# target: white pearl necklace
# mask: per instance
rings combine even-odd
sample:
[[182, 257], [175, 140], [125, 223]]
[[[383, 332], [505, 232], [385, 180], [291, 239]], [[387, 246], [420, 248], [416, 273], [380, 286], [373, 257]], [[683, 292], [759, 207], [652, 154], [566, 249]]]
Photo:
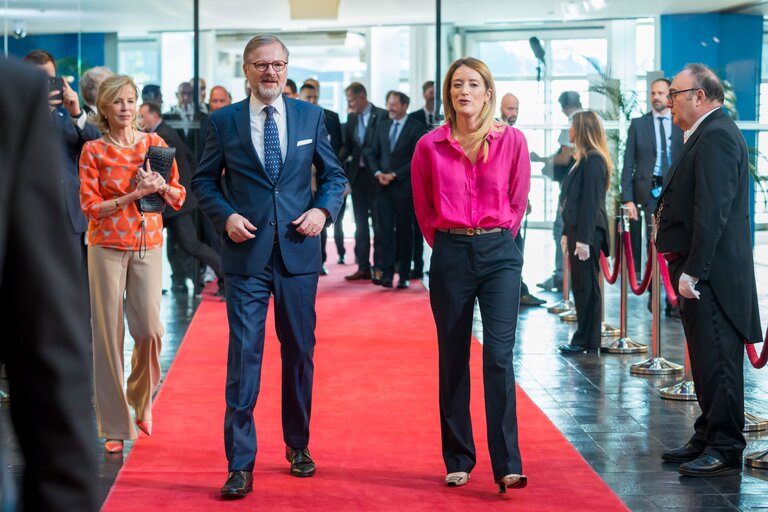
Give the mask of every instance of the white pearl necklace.
[[135, 130], [132, 129], [131, 134], [132, 138], [130, 144], [126, 146], [119, 143], [116, 140], [112, 135], [108, 129], [106, 132], [106, 134], [109, 139], [110, 143], [119, 148], [124, 149], [132, 149], [135, 144], [137, 140]]

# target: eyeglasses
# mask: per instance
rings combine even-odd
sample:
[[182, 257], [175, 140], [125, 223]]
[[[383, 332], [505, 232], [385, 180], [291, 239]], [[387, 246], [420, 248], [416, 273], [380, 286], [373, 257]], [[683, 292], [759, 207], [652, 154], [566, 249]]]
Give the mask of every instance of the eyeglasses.
[[281, 72], [287, 65], [287, 61], [278, 60], [277, 61], [267, 62], [250, 62], [249, 64], [253, 66], [257, 72], [265, 72], [270, 65], [275, 72]]
[[667, 100], [672, 100], [675, 95], [686, 92], [696, 91], [702, 89], [697, 87], [698, 88], [692, 88], [676, 91], [669, 92], [666, 96]]

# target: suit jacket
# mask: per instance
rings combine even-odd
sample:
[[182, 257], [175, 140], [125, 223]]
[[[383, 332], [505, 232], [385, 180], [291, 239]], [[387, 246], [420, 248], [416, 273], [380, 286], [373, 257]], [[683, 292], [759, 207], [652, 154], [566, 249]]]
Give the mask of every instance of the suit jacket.
[[408, 117], [419, 122], [425, 126], [427, 130], [431, 130], [434, 126], [428, 126], [425, 110], [422, 108], [418, 110], [409, 114]]
[[[196, 159], [189, 148], [183, 141], [176, 131], [164, 122], [162, 121], [154, 130], [165, 142], [168, 146], [176, 149], [175, 159], [177, 164], [179, 175], [179, 182], [186, 190], [190, 190], [191, 179], [196, 167]], [[163, 215], [163, 219], [170, 219], [183, 214], [192, 213], [197, 206], [197, 201], [194, 194], [188, 193], [184, 202], [180, 210], [176, 210], [172, 208], [165, 208]]]
[[[631, 201], [644, 206], [655, 206], [655, 200], [650, 194], [653, 187], [652, 178], [657, 156], [656, 128], [652, 111], [640, 117], [631, 120], [624, 158], [624, 163], [621, 178], [621, 202], [627, 202]], [[683, 148], [683, 131], [673, 123], [671, 138], [671, 153], [670, 158], [673, 163]]]
[[[376, 107], [371, 103], [372, 109], [366, 127], [365, 136], [362, 145], [357, 136], [357, 129], [360, 116], [356, 113], [350, 113], [345, 127], [344, 144], [338, 154], [340, 162], [346, 162], [351, 156], [351, 161], [346, 167], [350, 183], [357, 182], [360, 167], [359, 162], [362, 157], [365, 169], [370, 170], [371, 167], [363, 150], [371, 146], [374, 140], [377, 125], [383, 120], [388, 119], [388, 114], [386, 110]], [[368, 178], [373, 180], [373, 176], [370, 172]]]
[[176, 127], [184, 123], [180, 113], [176, 112], [168, 112], [163, 114], [163, 120], [176, 131], [180, 138], [185, 143], [192, 153], [199, 158], [202, 154], [204, 148], [206, 133], [207, 135], [208, 114], [201, 112], [198, 115], [197, 121], [199, 124], [199, 128], [187, 128], [186, 134], [183, 127]]
[[323, 109], [325, 117], [325, 121], [330, 143], [335, 154], [338, 154], [343, 144], [342, 134], [342, 130], [339, 116], [337, 113], [327, 109]]
[[381, 192], [411, 189], [411, 162], [418, 140], [428, 131], [424, 125], [405, 116], [404, 123], [400, 129], [400, 133], [393, 149], [390, 149], [389, 133], [393, 123], [392, 119], [388, 118], [380, 123], [380, 125], [376, 130], [374, 141], [370, 148], [365, 149], [366, 155], [372, 171], [393, 172], [397, 175], [395, 180], [386, 186], [380, 186]]
[[[608, 233], [608, 221], [605, 206], [606, 187], [608, 178], [608, 172], [605, 162], [600, 154], [595, 151], [590, 151], [587, 156], [574, 165], [564, 179], [560, 195], [560, 202], [564, 227], [564, 234], [575, 236], [575, 240], [579, 242], [594, 245], [596, 229], [601, 229]], [[607, 244], [607, 235], [599, 238], [602, 244], [598, 248], [607, 254], [609, 250]]]
[[[199, 167], [192, 180], [192, 188], [197, 197], [201, 209], [217, 229], [224, 232], [228, 217], [237, 212], [258, 228], [253, 239], [237, 243], [226, 237], [222, 245], [222, 268], [224, 272], [253, 276], [262, 271], [271, 255], [275, 240], [279, 240], [279, 248], [287, 270], [294, 274], [320, 272], [321, 265], [320, 237], [306, 237], [298, 233], [291, 222], [312, 207], [323, 208], [331, 214], [326, 226], [334, 221], [341, 205], [346, 179], [328, 139], [323, 110], [319, 107], [299, 100], [282, 97], [285, 102], [288, 146], [283, 168], [276, 183], [272, 183], [253, 146], [250, 123], [250, 98], [220, 109], [210, 116], [206, 145]], [[313, 197], [311, 186], [313, 163], [316, 168], [319, 189]], [[228, 192], [226, 198], [222, 192], [221, 173], [226, 166], [224, 178]]]
[[747, 145], [741, 133], [731, 118], [720, 108], [706, 118], [691, 136], [668, 172], [655, 213], [657, 228], [656, 246], [660, 253], [688, 253], [680, 271], [709, 282], [718, 301], [727, 316], [748, 342], [762, 342], [762, 337], [757, 298], [750, 227], [749, 159]]
[[95, 126], [87, 122], [82, 130], [74, 123], [68, 111], [62, 107], [51, 112], [52, 119], [59, 133], [62, 145], [64, 166], [60, 180], [63, 187], [67, 213], [73, 233], [82, 234], [87, 230], [88, 224], [86, 219], [81, 210], [80, 198], [79, 159], [83, 145], [88, 141], [97, 139], [102, 135]]
[[[98, 475], [96, 460], [96, 433], [92, 424], [90, 338], [88, 326], [87, 292], [81, 269], [81, 250], [71, 230], [60, 182], [65, 160], [60, 153], [62, 146], [57, 128], [52, 125], [48, 102], [47, 77], [29, 65], [0, 58], [0, 169], [0, 319], [5, 330], [24, 333], [22, 342], [14, 342], [6, 338], [0, 345], [0, 357], [6, 365], [16, 405], [12, 419], [25, 460], [23, 496], [25, 510], [75, 510], [89, 512], [99, 510], [94, 482]], [[72, 125], [67, 112], [65, 121]]]

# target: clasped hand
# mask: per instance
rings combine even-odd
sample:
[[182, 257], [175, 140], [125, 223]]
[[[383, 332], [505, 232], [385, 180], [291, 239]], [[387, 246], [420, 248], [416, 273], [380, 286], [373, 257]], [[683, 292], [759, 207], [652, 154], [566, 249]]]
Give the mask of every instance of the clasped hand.
[[164, 178], [156, 172], [152, 171], [149, 161], [146, 162], [147, 168], [145, 169], [139, 166], [136, 181], [136, 190], [140, 197], [143, 197], [152, 193], [158, 192], [166, 183]]

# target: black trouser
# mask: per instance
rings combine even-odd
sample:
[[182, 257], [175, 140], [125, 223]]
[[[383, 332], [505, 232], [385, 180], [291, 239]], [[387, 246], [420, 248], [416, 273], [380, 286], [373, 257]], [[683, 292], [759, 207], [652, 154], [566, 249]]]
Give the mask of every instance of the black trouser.
[[[718, 302], [708, 281], [700, 280], [695, 288], [700, 292], [700, 299], [687, 299], [678, 294], [682, 322], [686, 337], [697, 399], [702, 412], [695, 422], [691, 444], [733, 467], [742, 467], [742, 454], [746, 444], [742, 431], [744, 426], [744, 380], [743, 376], [744, 338], [728, 319]], [[679, 291], [678, 282], [685, 266], [686, 257], [669, 264], [675, 289]]]
[[[345, 211], [346, 201], [346, 197], [344, 197], [339, 212], [333, 225], [334, 233], [334, 239], [337, 251], [339, 257], [343, 257], [345, 254], [344, 239], [343, 226], [342, 224]], [[326, 242], [327, 244], [327, 227], [324, 227], [321, 232], [321, 250], [322, 262], [325, 263], [327, 259]]]
[[584, 261], [580, 260], [574, 253], [576, 245], [575, 231], [566, 230], [568, 245], [568, 259], [570, 267], [570, 277], [575, 306], [577, 314], [578, 327], [571, 340], [571, 345], [582, 346], [592, 349], [598, 349], [601, 345], [602, 299], [599, 283], [599, 251], [605, 236], [604, 231], [598, 228], [595, 232], [593, 243], [589, 245], [590, 257]]
[[470, 237], [436, 232], [430, 270], [430, 300], [437, 329], [439, 356], [439, 395], [443, 458], [448, 472], [470, 471], [475, 467], [476, 457], [470, 415], [470, 377], [469, 362], [475, 299], [478, 299], [483, 326], [483, 378], [488, 442], [494, 478], [498, 480], [508, 474], [523, 474], [518, 442], [513, 354], [515, 345], [521, 271], [523, 260], [510, 232], [506, 231]]
[[[521, 231], [518, 231], [518, 233], [514, 239], [515, 243], [522, 254], [524, 250], [524, 239], [522, 238]], [[530, 294], [528, 287], [521, 277], [520, 296], [526, 296]]]
[[413, 204], [411, 204], [412, 216], [413, 250], [412, 249], [413, 270], [415, 274], [419, 275], [423, 274], [424, 268], [424, 261], [423, 257], [424, 247], [424, 239], [415, 214]]
[[[206, 265], [210, 266], [219, 278], [222, 278], [220, 256], [211, 247], [201, 242], [197, 235], [194, 222], [194, 216], [190, 213], [186, 213], [164, 220], [164, 224], [168, 233], [168, 242], [169, 248], [172, 243], [176, 243], [183, 251], [174, 251], [169, 256], [169, 261], [171, 265], [173, 274], [181, 271], [184, 276], [182, 268], [177, 270], [176, 265], [184, 265], [182, 258], [188, 256], [196, 259]], [[184, 252], [183, 256], [178, 253]]]
[[373, 181], [370, 171], [366, 168], [359, 168], [358, 173], [352, 185], [352, 199], [355, 224], [355, 255], [357, 264], [360, 270], [371, 270], [370, 257], [371, 246], [369, 217], [373, 226], [374, 236], [374, 264], [377, 264], [377, 259], [380, 255], [376, 251], [379, 241], [375, 238], [378, 231], [376, 209], [377, 186]]
[[380, 192], [377, 201], [377, 208], [381, 240], [380, 245], [381, 253], [380, 262], [380, 269], [383, 273], [382, 278], [387, 279], [392, 279], [395, 271], [395, 262], [397, 262], [397, 270], [401, 281], [409, 279], [410, 275], [413, 236], [412, 231], [412, 223], [413, 197], [409, 184], [396, 184], [392, 183]]

